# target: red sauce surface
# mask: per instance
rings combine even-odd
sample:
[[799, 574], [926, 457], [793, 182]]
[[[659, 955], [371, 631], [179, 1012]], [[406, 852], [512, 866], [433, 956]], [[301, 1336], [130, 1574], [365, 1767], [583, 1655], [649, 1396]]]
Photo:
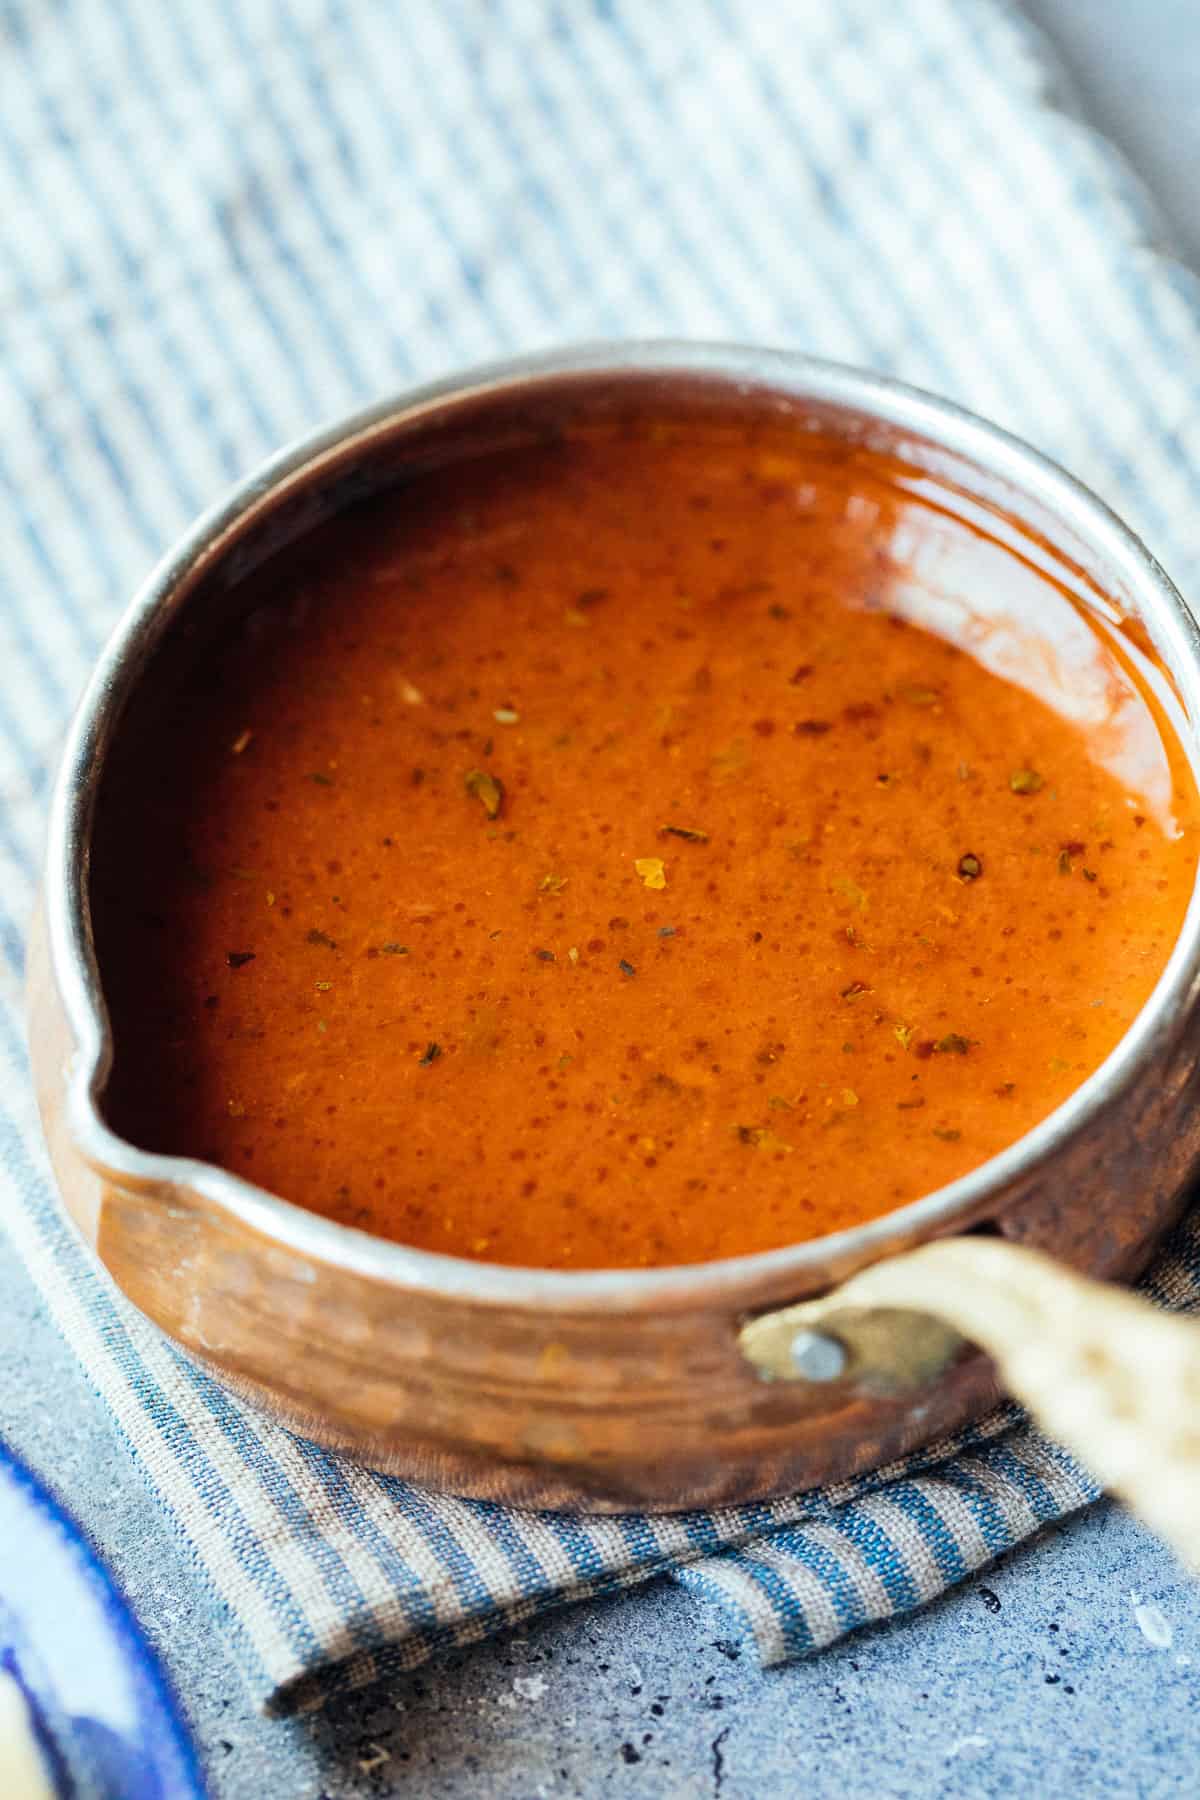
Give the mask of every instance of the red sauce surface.
[[479, 458], [363, 504], [272, 561], [247, 581], [244, 613], [109, 769], [97, 829], [92, 904], [117, 1052], [108, 1115], [138, 1145], [207, 1158], [323, 1215], [414, 1245], [492, 1261], [573, 1268], [673, 1264], [764, 1250], [878, 1216], [964, 1173], [1029, 1130], [1101, 1063], [1148, 997], [1175, 940], [1195, 879], [1197, 802], [1191, 775], [1135, 651], [1030, 567], [956, 517], [945, 495], [914, 496], [883, 460], [796, 432], [657, 422]]

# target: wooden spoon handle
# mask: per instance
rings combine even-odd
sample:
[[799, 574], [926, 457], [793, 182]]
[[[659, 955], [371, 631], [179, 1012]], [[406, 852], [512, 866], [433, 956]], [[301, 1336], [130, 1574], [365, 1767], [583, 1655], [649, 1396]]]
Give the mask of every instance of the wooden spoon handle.
[[[849, 1342], [855, 1352], [846, 1376], [868, 1386], [887, 1386], [887, 1351], [880, 1351], [879, 1319], [921, 1314], [928, 1356], [931, 1322], [977, 1344], [994, 1359], [1006, 1390], [1195, 1569], [1200, 1570], [1200, 1322], [1165, 1312], [1128, 1291], [1084, 1278], [1039, 1252], [994, 1239], [969, 1237], [937, 1241], [868, 1268], [831, 1294], [752, 1322], [742, 1331], [742, 1350], [767, 1374], [822, 1380], [839, 1378], [838, 1357]], [[908, 1325], [890, 1337], [903, 1347]], [[791, 1365], [785, 1372], [780, 1356], [786, 1345]], [[881, 1361], [872, 1383], [871, 1358]]]

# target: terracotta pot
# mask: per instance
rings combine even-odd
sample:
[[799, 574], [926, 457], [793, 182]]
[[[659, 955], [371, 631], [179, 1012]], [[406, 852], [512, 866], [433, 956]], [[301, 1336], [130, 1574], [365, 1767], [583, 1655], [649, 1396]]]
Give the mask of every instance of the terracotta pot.
[[947, 1188], [858, 1229], [754, 1257], [656, 1271], [564, 1273], [496, 1267], [408, 1249], [316, 1217], [211, 1165], [139, 1151], [105, 1126], [104, 1093], [112, 1052], [89, 925], [88, 864], [94, 804], [110, 748], [138, 697], [182, 654], [201, 608], [236, 605], [238, 576], [277, 547], [408, 466], [427, 468], [471, 445], [524, 440], [568, 420], [645, 405], [758, 408], [848, 436], [957, 487], [1078, 593], [1111, 603], [1136, 624], [1173, 680], [1192, 741], [1200, 698], [1200, 639], [1181, 598], [1143, 546], [1087, 491], [1033, 452], [970, 415], [894, 383], [796, 356], [703, 345], [607, 346], [487, 369], [380, 405], [277, 456], [197, 525], [149, 578], [106, 649], [72, 727], [52, 805], [42, 911], [31, 945], [31, 1037], [40, 1105], [58, 1181], [79, 1228], [130, 1300], [218, 1378], [300, 1432], [435, 1486], [528, 1506], [666, 1509], [752, 1501], [863, 1470], [962, 1424], [996, 1397], [992, 1364], [954, 1338], [918, 1344], [913, 1313], [894, 1317], [893, 1379], [763, 1380], [739, 1335], [749, 1317], [824, 1292], [859, 1269], [931, 1238], [983, 1229], [1045, 1250], [1077, 1269], [1113, 1278], [1133, 1275], [1177, 1214], [1200, 1148], [1195, 1017], [1200, 935], [1196, 902], [1153, 997], [1112, 1056], [1064, 1105], [1013, 1147]]

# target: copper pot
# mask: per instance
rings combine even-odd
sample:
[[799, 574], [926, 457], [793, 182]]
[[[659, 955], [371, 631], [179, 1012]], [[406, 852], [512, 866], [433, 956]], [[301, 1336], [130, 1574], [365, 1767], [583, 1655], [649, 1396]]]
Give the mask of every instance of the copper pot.
[[754, 1257], [643, 1272], [562, 1273], [491, 1266], [409, 1249], [321, 1219], [212, 1165], [139, 1151], [105, 1125], [104, 1092], [113, 1054], [89, 923], [88, 864], [95, 799], [128, 708], [181, 649], [180, 622], [236, 600], [236, 577], [359, 492], [474, 443], [523, 440], [561, 422], [658, 400], [678, 408], [760, 407], [868, 444], [956, 486], [1080, 592], [1134, 620], [1175, 684], [1184, 732], [1199, 753], [1200, 636], [1178, 593], [1141, 543], [1092, 495], [1044, 458], [969, 414], [895, 383], [799, 356], [713, 346], [640, 344], [594, 348], [493, 367], [379, 405], [276, 456], [194, 527], [149, 577], [106, 648], [70, 731], [50, 815], [43, 906], [31, 948], [31, 1035], [39, 1101], [56, 1174], [77, 1225], [129, 1299], [220, 1380], [303, 1434], [434, 1486], [531, 1507], [671, 1509], [757, 1500], [867, 1469], [970, 1420], [997, 1396], [994, 1365], [920, 1310], [844, 1311], [840, 1335], [808, 1331], [800, 1315], [758, 1316], [826, 1292], [858, 1271], [934, 1238], [977, 1232], [1040, 1248], [1075, 1270], [1117, 1279], [1134, 1275], [1178, 1213], [1200, 1149], [1195, 1012], [1200, 959], [1200, 912], [1195, 901], [1152, 998], [1111, 1057], [1065, 1104], [1010, 1149], [939, 1192], [857, 1229]]

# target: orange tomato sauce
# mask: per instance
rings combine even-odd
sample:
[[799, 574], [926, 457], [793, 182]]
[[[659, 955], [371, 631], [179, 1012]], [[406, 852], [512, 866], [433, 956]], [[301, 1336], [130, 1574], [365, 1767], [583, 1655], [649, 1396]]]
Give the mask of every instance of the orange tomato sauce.
[[107, 1116], [139, 1146], [207, 1159], [328, 1218], [409, 1244], [485, 1261], [575, 1269], [688, 1263], [774, 1248], [879, 1216], [967, 1172], [1046, 1118], [1110, 1053], [1149, 995], [1177, 937], [1197, 871], [1197, 795], [1154, 664], [964, 504], [873, 455], [787, 426], [639, 419], [458, 463], [359, 504], [247, 576], [230, 621], [124, 737], [104, 780], [91, 877], [96, 944], [116, 1042]]

